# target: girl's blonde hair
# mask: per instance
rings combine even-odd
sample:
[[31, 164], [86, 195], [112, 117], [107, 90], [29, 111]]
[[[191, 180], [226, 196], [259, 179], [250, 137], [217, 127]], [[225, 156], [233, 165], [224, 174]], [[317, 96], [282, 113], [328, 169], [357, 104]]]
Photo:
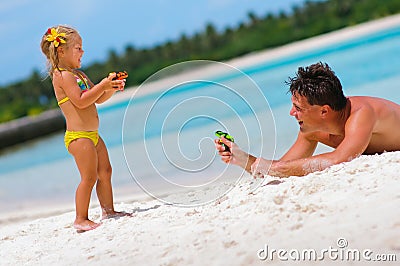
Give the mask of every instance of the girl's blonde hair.
[[80, 37], [78, 31], [73, 28], [68, 26], [58, 25], [59, 26], [52, 27], [59, 33], [65, 33], [65, 37], [63, 37], [66, 43], [59, 43], [57, 47], [56, 47], [53, 41], [47, 41], [48, 31], [44, 34], [41, 40], [41, 49], [43, 53], [47, 59], [47, 67], [49, 75], [52, 76], [54, 70], [58, 68], [59, 61], [57, 48], [61, 46], [65, 46], [68, 47], [74, 42], [75, 38]]

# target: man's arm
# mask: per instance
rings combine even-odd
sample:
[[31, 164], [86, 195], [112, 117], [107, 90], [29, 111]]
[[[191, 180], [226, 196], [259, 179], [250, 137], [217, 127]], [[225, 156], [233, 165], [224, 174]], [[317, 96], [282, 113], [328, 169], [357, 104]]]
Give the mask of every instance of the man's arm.
[[345, 127], [345, 136], [343, 140], [334, 151], [313, 156], [295, 158], [302, 155], [301, 151], [307, 151], [298, 147], [307, 147], [305, 138], [299, 138], [289, 151], [283, 156], [281, 160], [272, 162], [272, 161], [259, 158], [255, 161], [251, 168], [253, 175], [257, 176], [267, 174], [280, 177], [297, 176], [303, 176], [312, 172], [323, 170], [333, 165], [351, 160], [361, 155], [366, 149], [370, 141], [376, 120], [374, 112], [368, 107], [364, 107], [363, 110], [359, 110], [351, 115], [347, 121]]
[[328, 153], [312, 156], [306, 158], [296, 159], [284, 161], [272, 161], [261, 158], [257, 158], [251, 167], [252, 174], [256, 177], [263, 177], [264, 175], [268, 175], [281, 177], [298, 176], [303, 176], [313, 172], [322, 170], [330, 166], [335, 164], [335, 158], [332, 151]]
[[[317, 145], [317, 141], [307, 138], [304, 133], [299, 132], [297, 140], [281, 159], [274, 161], [256, 157], [241, 150], [237, 144], [228, 140], [223, 137], [215, 140], [216, 148], [219, 151], [222, 161], [240, 166], [247, 171], [251, 173], [256, 177], [260, 177], [268, 173], [268, 170], [271, 170], [270, 176], [276, 174], [272, 174], [271, 163], [277, 171], [287, 172], [285, 165], [291, 171], [290, 167], [294, 167], [294, 166], [279, 164], [284, 161], [288, 162], [294, 159], [306, 158], [312, 155]], [[229, 147], [230, 151], [225, 151], [225, 147], [221, 146], [220, 139], [224, 145]], [[257, 168], [253, 168], [257, 165]]]
[[283, 156], [280, 160], [267, 160], [261, 157], [256, 159], [251, 167], [251, 173], [256, 177], [262, 177], [268, 174], [268, 175], [284, 177], [294, 175], [305, 175], [304, 171], [303, 166], [309, 159], [313, 154], [317, 146], [318, 142], [314, 139], [312, 135], [310, 136], [300, 132], [299, 133], [295, 143], [292, 146]]
[[318, 142], [312, 135], [310, 136], [306, 135], [300, 131], [295, 142], [289, 150], [283, 155], [279, 161], [287, 161], [295, 159], [306, 158], [312, 156], [317, 146]]

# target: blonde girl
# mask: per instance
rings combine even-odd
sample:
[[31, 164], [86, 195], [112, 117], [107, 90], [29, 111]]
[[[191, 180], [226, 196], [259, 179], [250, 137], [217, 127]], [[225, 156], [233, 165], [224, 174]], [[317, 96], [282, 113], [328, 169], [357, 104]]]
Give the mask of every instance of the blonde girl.
[[81, 66], [81, 59], [84, 52], [82, 48], [82, 39], [79, 33], [71, 27], [59, 25], [48, 29], [41, 39], [41, 49], [47, 59], [49, 74], [52, 80], [55, 96], [66, 120], [65, 146], [69, 153], [73, 156], [81, 176], [81, 180], [77, 188], [75, 197], [76, 211], [76, 218], [73, 226], [80, 232], [94, 229], [100, 225], [88, 219], [88, 211], [92, 189], [96, 185], [97, 196], [102, 209], [102, 219], [106, 218], [127, 215], [126, 213], [115, 212], [113, 205], [113, 197], [111, 181], [112, 170], [107, 149], [102, 139], [98, 134], [99, 120], [96, 104], [102, 103], [109, 99], [117, 90], [124, 90], [125, 80], [113, 80], [115, 74], [111, 74], [97, 84], [93, 84], [83, 71], [78, 70]]

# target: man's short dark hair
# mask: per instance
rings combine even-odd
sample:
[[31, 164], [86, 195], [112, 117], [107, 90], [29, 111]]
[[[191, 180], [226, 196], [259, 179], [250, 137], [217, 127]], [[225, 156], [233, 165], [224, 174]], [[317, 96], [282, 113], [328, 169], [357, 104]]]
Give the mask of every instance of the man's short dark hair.
[[329, 105], [333, 110], [338, 111], [345, 108], [347, 100], [343, 93], [341, 84], [338, 78], [328, 65], [328, 64], [319, 62], [306, 67], [307, 68], [299, 67], [295, 78], [289, 78], [288, 85], [291, 85], [289, 90], [293, 96], [296, 94], [301, 96], [305, 96], [310, 105]]

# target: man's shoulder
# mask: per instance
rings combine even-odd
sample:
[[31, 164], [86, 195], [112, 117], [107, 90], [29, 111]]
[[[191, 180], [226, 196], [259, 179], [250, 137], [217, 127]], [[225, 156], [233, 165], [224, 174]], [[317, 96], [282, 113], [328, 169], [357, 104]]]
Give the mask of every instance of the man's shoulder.
[[347, 98], [350, 100], [351, 105], [351, 109], [350, 116], [353, 114], [360, 112], [364, 112], [368, 113], [374, 110], [374, 106], [380, 105], [383, 104], [384, 99], [382, 98], [373, 97], [369, 96], [352, 96]]
[[346, 97], [352, 102], [350, 103], [359, 103], [364, 104], [372, 102], [384, 100], [382, 99], [384, 98], [380, 98], [371, 96], [348, 96], [350, 97]]
[[400, 110], [400, 106], [396, 103], [386, 99], [377, 97], [367, 96], [351, 96], [353, 97], [348, 97], [351, 103], [351, 114], [355, 114], [360, 112], [363, 113], [376, 113], [383, 112], [390, 109]]
[[348, 97], [347, 97], [353, 104], [368, 105], [381, 103], [384, 104], [392, 101], [383, 98], [371, 96], [350, 96]]

